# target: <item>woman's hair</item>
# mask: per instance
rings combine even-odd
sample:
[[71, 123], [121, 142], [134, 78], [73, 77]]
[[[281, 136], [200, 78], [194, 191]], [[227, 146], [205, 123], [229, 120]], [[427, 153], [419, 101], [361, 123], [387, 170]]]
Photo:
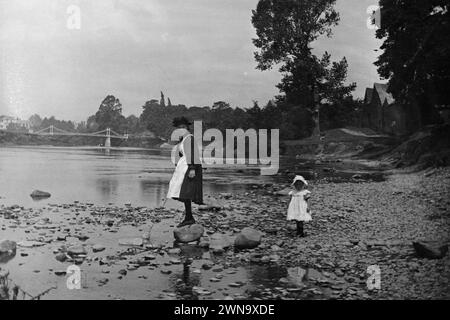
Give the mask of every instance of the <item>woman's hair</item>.
[[184, 125], [188, 126], [192, 125], [192, 122], [188, 119], [186, 117], [182, 116], [183, 117], [177, 117], [173, 119], [172, 124], [175, 127], [177, 127], [181, 125]]

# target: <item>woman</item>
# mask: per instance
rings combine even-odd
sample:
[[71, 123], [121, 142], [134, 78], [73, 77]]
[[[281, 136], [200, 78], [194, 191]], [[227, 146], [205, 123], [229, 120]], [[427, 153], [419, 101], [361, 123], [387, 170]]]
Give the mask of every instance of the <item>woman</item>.
[[181, 117], [173, 119], [173, 126], [179, 130], [181, 138], [177, 146], [178, 155], [180, 157], [177, 162], [175, 171], [170, 182], [167, 197], [173, 199], [183, 202], [185, 207], [185, 219], [177, 226], [179, 227], [194, 224], [195, 220], [192, 213], [191, 203], [203, 204], [202, 181], [202, 168], [199, 155], [198, 147], [195, 141], [194, 136], [190, 133], [189, 129], [192, 124], [186, 117]]

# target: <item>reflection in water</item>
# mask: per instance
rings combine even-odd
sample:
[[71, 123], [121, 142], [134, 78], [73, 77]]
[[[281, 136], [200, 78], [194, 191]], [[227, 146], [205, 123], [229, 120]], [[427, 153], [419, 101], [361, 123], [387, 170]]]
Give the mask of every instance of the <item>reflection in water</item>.
[[[265, 287], [276, 287], [280, 279], [287, 276], [287, 269], [278, 265], [268, 265], [262, 266], [258, 265], [254, 265], [246, 270], [247, 272], [247, 279], [249, 279], [252, 285], [255, 287], [262, 285]], [[253, 297], [259, 297], [257, 291], [249, 290], [249, 295]]]
[[151, 199], [151, 202], [157, 205], [161, 204], [165, 198], [166, 193], [167, 195], [168, 184], [165, 180], [159, 179], [152, 180], [143, 180], [139, 181], [140, 188], [142, 197], [147, 199]]
[[97, 189], [101, 191], [100, 193], [104, 202], [114, 200], [114, 196], [117, 195], [118, 191], [118, 187], [119, 183], [117, 179], [109, 176], [107, 177], [103, 177], [96, 180]]
[[203, 250], [197, 246], [193, 245], [184, 244], [180, 244], [179, 247], [181, 251], [180, 254], [182, 261], [183, 269], [181, 274], [175, 274], [175, 277], [173, 278], [175, 290], [178, 296], [182, 297], [184, 299], [197, 299], [197, 295], [193, 291], [193, 286], [200, 286], [200, 275], [192, 273], [190, 268], [193, 261], [199, 259], [203, 258]]
[[179, 297], [182, 297], [183, 299], [196, 300], [198, 299], [197, 295], [193, 292], [193, 286], [199, 286], [200, 282], [200, 274], [193, 274], [190, 269], [193, 259], [187, 259], [182, 263], [183, 268], [182, 272], [173, 276], [172, 280], [174, 283], [175, 291]]

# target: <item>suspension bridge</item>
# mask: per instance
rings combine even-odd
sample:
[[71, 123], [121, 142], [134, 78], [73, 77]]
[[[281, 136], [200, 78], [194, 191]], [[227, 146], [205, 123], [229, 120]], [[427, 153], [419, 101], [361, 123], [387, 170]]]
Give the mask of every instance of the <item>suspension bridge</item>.
[[130, 136], [127, 134], [121, 135], [109, 128], [104, 130], [92, 133], [85, 133], [71, 132], [60, 129], [52, 125], [51, 126], [29, 134], [33, 135], [46, 136], [73, 136], [94, 137], [105, 138], [105, 142], [104, 146], [107, 148], [111, 147], [111, 139], [118, 139], [127, 140]]

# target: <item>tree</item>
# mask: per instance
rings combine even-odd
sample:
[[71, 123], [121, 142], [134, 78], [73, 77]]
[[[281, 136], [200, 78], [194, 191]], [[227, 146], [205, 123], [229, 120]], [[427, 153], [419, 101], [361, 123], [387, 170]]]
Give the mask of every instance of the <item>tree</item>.
[[99, 130], [99, 126], [97, 122], [96, 121], [96, 117], [94, 114], [87, 119], [86, 126], [87, 131], [92, 132], [100, 131]]
[[41, 129], [42, 120], [40, 116], [38, 114], [34, 114], [29, 118], [30, 128], [33, 130], [37, 130]]
[[168, 107], [172, 107], [172, 104], [170, 98], [168, 98]]
[[161, 90], [161, 93], [160, 106], [165, 107], [165, 98], [163, 93]]
[[435, 105], [449, 105], [450, 99], [450, 92], [447, 87], [450, 82], [450, 17], [448, 0], [380, 0], [381, 12], [381, 26], [376, 33], [377, 38], [385, 40], [380, 48], [384, 51], [379, 57], [375, 64], [381, 77], [389, 80], [389, 90], [397, 101], [409, 108], [410, 119], [416, 128], [436, 121]]
[[138, 132], [139, 130], [139, 118], [134, 115], [131, 115], [126, 118], [126, 128], [127, 132], [132, 133]]
[[172, 126], [171, 124], [172, 118], [169, 113], [170, 109], [161, 106], [157, 99], [152, 99], [147, 101], [143, 107], [143, 111], [140, 117], [140, 121], [145, 128], [150, 131], [159, 136], [166, 138], [170, 137], [170, 134], [172, 130]]
[[119, 99], [114, 97], [113, 95], [108, 95], [102, 102], [99, 109], [95, 115], [95, 121], [98, 125], [98, 130], [103, 130], [107, 128], [110, 128], [116, 131], [122, 131], [126, 122], [125, 118], [122, 114], [122, 105]]
[[[325, 77], [326, 72], [323, 68], [329, 65], [329, 56], [326, 52], [321, 60], [312, 54], [311, 43], [323, 35], [330, 37], [332, 33], [332, 27], [338, 24], [339, 15], [334, 8], [335, 0], [286, 0], [282, 1], [272, 0], [260, 0], [252, 16], [252, 22], [256, 30], [257, 38], [252, 41], [259, 50], [255, 54], [255, 58], [258, 64], [257, 68], [261, 70], [268, 70], [274, 65], [281, 64], [280, 71], [283, 75], [281, 83], [277, 86], [281, 92], [286, 94], [285, 98], [289, 102], [299, 103], [311, 107], [314, 103], [314, 91], [322, 89], [316, 87], [319, 80], [330, 80]], [[343, 69], [346, 65], [346, 61], [342, 60], [339, 64]], [[323, 88], [335, 89], [337, 88], [323, 86]]]

